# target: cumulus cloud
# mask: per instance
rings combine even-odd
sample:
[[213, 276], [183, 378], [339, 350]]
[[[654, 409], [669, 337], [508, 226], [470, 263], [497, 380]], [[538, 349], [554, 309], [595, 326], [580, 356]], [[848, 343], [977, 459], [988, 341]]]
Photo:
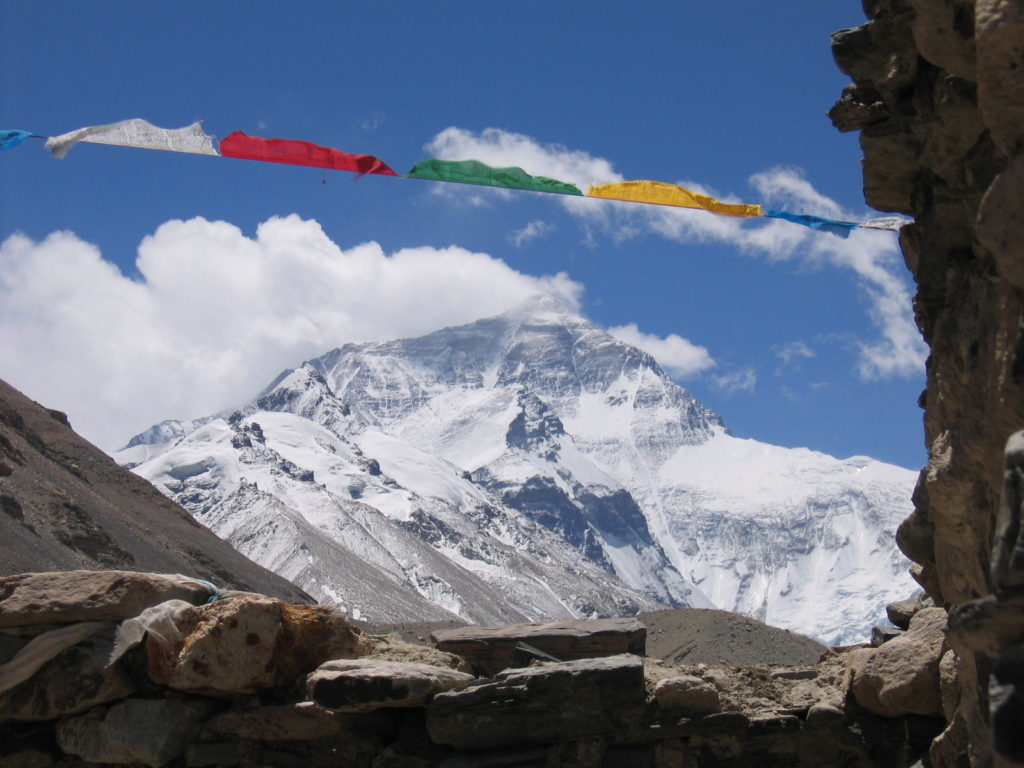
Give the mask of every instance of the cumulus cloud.
[[116, 449], [131, 435], [164, 418], [194, 418], [238, 405], [282, 370], [343, 343], [417, 335], [501, 312], [540, 291], [578, 308], [582, 287], [564, 274], [533, 277], [515, 271], [496, 258], [458, 248], [408, 248], [388, 255], [373, 241], [343, 250], [328, 238], [317, 223], [292, 216], [265, 221], [251, 238], [229, 223], [201, 219], [167, 222], [140, 244], [136, 266], [142, 278], [132, 281], [102, 257], [98, 249], [69, 232], [54, 233], [39, 243], [17, 233], [0, 243], [0, 375], [48, 406], [68, 411], [77, 430], [107, 450]]
[[688, 378], [714, 367], [716, 363], [706, 348], [699, 346], [676, 334], [671, 334], [666, 337], [643, 333], [634, 322], [627, 325], [609, 328], [608, 333], [624, 343], [637, 347], [651, 355], [673, 379], [681, 379]]
[[510, 236], [510, 241], [517, 247], [521, 247], [526, 244], [551, 233], [555, 228], [553, 225], [542, 220], [533, 220], [522, 228], [513, 232]]
[[[560, 195], [557, 200], [581, 222], [587, 243], [601, 236], [620, 241], [650, 232], [674, 241], [689, 243], [713, 242], [731, 245], [748, 254], [778, 262], [795, 261], [819, 267], [831, 267], [849, 271], [861, 287], [867, 306], [867, 313], [878, 330], [878, 338], [859, 343], [858, 373], [865, 379], [916, 375], [922, 371], [927, 352], [913, 319], [911, 297], [894, 237], [884, 232], [856, 229], [846, 240], [776, 219], [737, 219], [695, 210], [658, 206], [644, 206]], [[429, 152], [452, 159], [474, 158], [493, 165], [517, 165], [532, 173], [550, 176], [578, 184], [585, 193], [587, 186], [624, 180], [608, 160], [557, 144], [543, 144], [528, 136], [492, 128], [477, 133], [450, 126], [426, 145]], [[685, 179], [673, 181], [694, 191], [709, 194], [725, 202], [760, 202], [768, 207], [844, 220], [856, 220], [860, 217], [816, 190], [797, 168], [775, 168], [752, 175], [749, 182], [754, 194], [738, 196]]]

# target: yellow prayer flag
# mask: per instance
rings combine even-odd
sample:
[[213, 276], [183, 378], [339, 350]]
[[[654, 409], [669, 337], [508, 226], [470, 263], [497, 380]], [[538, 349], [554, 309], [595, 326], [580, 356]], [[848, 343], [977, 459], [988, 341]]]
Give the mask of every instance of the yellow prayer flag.
[[718, 214], [745, 218], [764, 215], [762, 207], [756, 204], [735, 204], [723, 203], [712, 197], [691, 191], [681, 186], [649, 180], [638, 180], [591, 186], [586, 196], [608, 199], [666, 205], [689, 208], [703, 209]]

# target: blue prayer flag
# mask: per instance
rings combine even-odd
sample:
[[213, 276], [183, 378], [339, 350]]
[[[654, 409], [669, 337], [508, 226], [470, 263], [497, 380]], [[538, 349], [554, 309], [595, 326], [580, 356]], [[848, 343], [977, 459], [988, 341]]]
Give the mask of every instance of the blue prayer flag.
[[783, 219], [809, 227], [813, 229], [829, 232], [842, 238], [847, 238], [851, 230], [856, 227], [857, 223], [833, 220], [807, 214], [797, 214], [785, 211], [766, 210], [764, 216]]
[[35, 135], [30, 132], [19, 130], [4, 130], [0, 129], [0, 150], [5, 150], [10, 149], [20, 144], [26, 139]]

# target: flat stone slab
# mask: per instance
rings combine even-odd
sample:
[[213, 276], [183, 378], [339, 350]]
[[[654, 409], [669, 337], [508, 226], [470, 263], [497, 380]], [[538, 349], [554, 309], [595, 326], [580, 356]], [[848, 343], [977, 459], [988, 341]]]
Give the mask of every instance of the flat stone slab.
[[0, 723], [11, 721], [41, 721], [54, 720], [65, 715], [83, 712], [101, 704], [130, 696], [136, 689], [136, 685], [125, 671], [117, 665], [110, 668], [106, 666], [113, 642], [114, 624], [67, 649], [45, 663], [27, 679], [0, 694]]
[[199, 582], [184, 576], [123, 571], [83, 571], [29, 573], [0, 577], [0, 628], [92, 621], [119, 621], [137, 616], [145, 609], [171, 599], [183, 600], [192, 604], [202, 604], [208, 600], [211, 593], [208, 587]]
[[606, 657], [624, 654], [643, 656], [646, 642], [646, 627], [636, 618], [616, 618], [618, 619], [575, 620], [560, 622], [511, 624], [499, 627], [464, 627], [435, 631], [431, 637], [438, 649], [463, 657], [481, 674], [490, 676], [510, 667], [522, 667], [537, 659], [536, 655], [521, 648], [519, 644], [525, 644], [561, 661]]
[[433, 741], [463, 750], [505, 749], [564, 742], [593, 736], [630, 733], [640, 727], [645, 715], [645, 689], [643, 663], [638, 655], [621, 655], [604, 658], [585, 659], [507, 670], [488, 682], [436, 695], [427, 707], [427, 728]]
[[350, 738], [356, 735], [374, 734], [388, 731], [389, 724], [377, 714], [342, 714], [325, 709], [309, 701], [288, 705], [266, 706], [253, 709], [237, 709], [218, 713], [204, 723], [204, 728], [214, 733], [230, 735], [249, 740], [297, 741]]
[[364, 658], [351, 660], [332, 660], [321, 665], [307, 677], [307, 692], [313, 702], [328, 709], [340, 712], [368, 712], [383, 708], [422, 706], [437, 693], [467, 686], [476, 679], [473, 675], [448, 668], [416, 663], [400, 662]]

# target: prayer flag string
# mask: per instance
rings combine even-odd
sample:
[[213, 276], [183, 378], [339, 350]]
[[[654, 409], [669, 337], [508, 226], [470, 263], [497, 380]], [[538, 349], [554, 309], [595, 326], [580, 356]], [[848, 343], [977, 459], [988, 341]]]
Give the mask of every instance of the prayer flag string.
[[[59, 136], [47, 138], [46, 144], [55, 157], [62, 158], [78, 143], [90, 143], [226, 157], [307, 166], [369, 174], [403, 177], [374, 155], [350, 153], [304, 141], [249, 136], [237, 130], [219, 142], [219, 153], [212, 138], [197, 122], [180, 129], [159, 128], [139, 118], [106, 125], [84, 127]], [[757, 204], [727, 203], [678, 185], [648, 180], [635, 180], [590, 186], [585, 196], [627, 202], [698, 209], [719, 215], [744, 218], [761, 217], [780, 219], [845, 238], [856, 228], [898, 230], [909, 221], [898, 217], [879, 217], [862, 222], [840, 221], [808, 214], [766, 209]], [[404, 177], [578, 196], [585, 195], [576, 185], [545, 176], [535, 176], [518, 167], [494, 168], [476, 160], [450, 160], [434, 158], [417, 163]], [[30, 137], [46, 138], [24, 130], [0, 130], [0, 151], [14, 148]]]

